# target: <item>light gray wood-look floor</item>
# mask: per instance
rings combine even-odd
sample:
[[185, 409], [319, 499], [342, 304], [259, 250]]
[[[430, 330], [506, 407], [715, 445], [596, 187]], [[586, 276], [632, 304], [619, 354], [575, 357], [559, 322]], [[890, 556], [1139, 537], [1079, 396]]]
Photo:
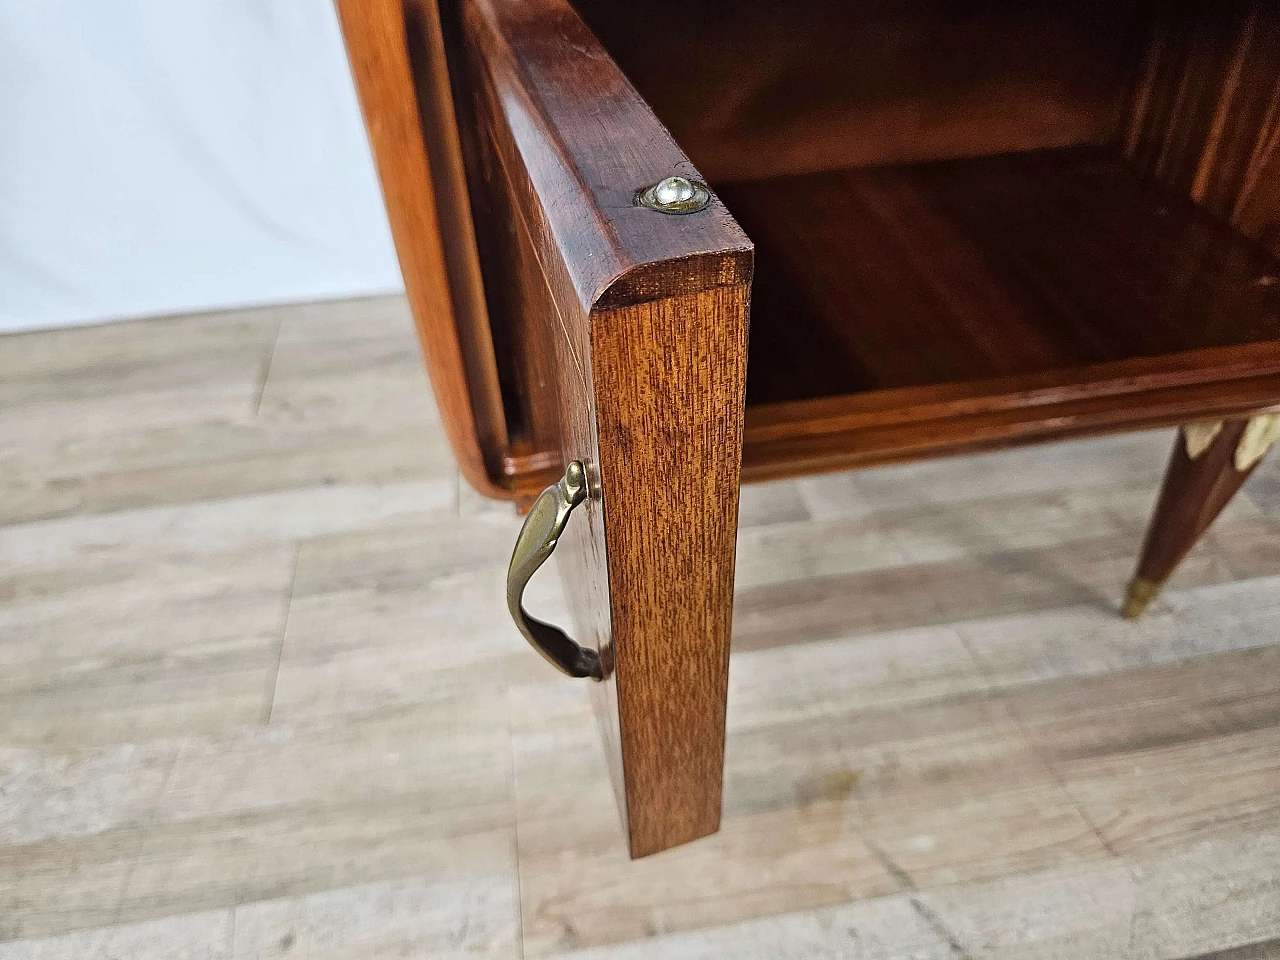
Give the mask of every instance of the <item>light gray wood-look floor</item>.
[[[1264, 465], [1143, 621], [1127, 623], [1115, 613], [1173, 435], [1157, 432], [753, 487], [743, 497], [723, 831], [715, 837], [638, 862], [627, 861], [584, 684], [556, 677], [506, 622], [501, 583], [518, 520], [460, 485], [436, 419], [404, 306], [393, 298], [135, 322], [0, 340], [0, 958], [699, 958], [1280, 958], [1280, 468]], [[533, 605], [548, 617], [564, 613], [554, 577], [540, 578]]]

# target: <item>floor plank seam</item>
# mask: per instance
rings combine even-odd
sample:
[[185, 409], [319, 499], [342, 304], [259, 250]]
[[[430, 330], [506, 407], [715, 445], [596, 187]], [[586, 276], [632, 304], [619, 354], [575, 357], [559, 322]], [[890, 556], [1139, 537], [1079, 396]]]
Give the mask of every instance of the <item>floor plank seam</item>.
[[181, 756], [187, 745], [185, 738], [175, 748], [164, 778], [160, 787], [155, 794], [153, 803], [147, 816], [145, 824], [140, 830], [136, 849], [121, 883], [121, 893], [113, 914], [112, 926], [121, 925], [134, 876], [141, 861], [147, 841], [159, 820], [161, 804], [168, 791], [173, 776], [178, 766]]
[[510, 797], [512, 805], [512, 837], [515, 892], [515, 923], [517, 952], [520, 960], [524, 960], [525, 954], [523, 919], [523, 891], [520, 864], [519, 823], [520, 819], [516, 786], [516, 767], [514, 734], [511, 723], [511, 703], [509, 687], [505, 692], [507, 711], [508, 754], [510, 766]]
[[907, 871], [898, 864], [883, 850], [866, 836], [863, 831], [859, 831], [865, 845], [879, 864], [898, 884], [912, 910], [930, 930], [946, 944], [951, 954], [961, 960], [974, 960], [973, 956], [955, 934], [929, 906], [925, 904], [919, 895], [919, 889]]
[[283, 328], [283, 319], [276, 323], [276, 328], [266, 360], [261, 373], [255, 402], [253, 410], [252, 417], [256, 419], [259, 415], [266, 388], [267, 388]]
[[1026, 747], [1045, 769], [1080, 817], [1083, 823], [1087, 825], [1109, 856], [1123, 863], [1123, 859], [1117, 853], [1066, 783], [1057, 769], [1041, 752], [1017, 712], [1009, 704], [1006, 698], [1007, 688], [996, 683], [984, 661], [973, 648], [963, 629], [957, 629], [955, 633], [982, 675], [987, 686], [1005, 714], [1016, 727]]
[[239, 904], [235, 904], [229, 910], [229, 927], [227, 941], [227, 947], [232, 959], [238, 955], [236, 948], [236, 935], [237, 917]]
[[289, 587], [284, 605], [284, 614], [279, 632], [279, 641], [277, 645], [274, 669], [269, 671], [270, 678], [266, 687], [264, 707], [260, 721], [262, 725], [270, 725], [273, 715], [274, 703], [283, 656], [283, 652], [287, 639], [287, 632], [297, 580], [302, 544], [298, 543], [295, 548]]

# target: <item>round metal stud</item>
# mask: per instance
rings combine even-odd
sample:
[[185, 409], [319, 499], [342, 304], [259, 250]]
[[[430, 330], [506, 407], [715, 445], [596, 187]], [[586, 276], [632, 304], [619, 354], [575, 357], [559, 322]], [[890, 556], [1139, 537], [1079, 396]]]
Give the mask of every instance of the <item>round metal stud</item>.
[[684, 214], [696, 212], [706, 207], [710, 201], [710, 192], [704, 184], [679, 176], [672, 176], [637, 192], [637, 200], [640, 204], [663, 213], [672, 214]]
[[655, 186], [653, 195], [655, 202], [665, 206], [687, 203], [695, 194], [693, 184], [685, 178], [673, 176], [665, 179]]

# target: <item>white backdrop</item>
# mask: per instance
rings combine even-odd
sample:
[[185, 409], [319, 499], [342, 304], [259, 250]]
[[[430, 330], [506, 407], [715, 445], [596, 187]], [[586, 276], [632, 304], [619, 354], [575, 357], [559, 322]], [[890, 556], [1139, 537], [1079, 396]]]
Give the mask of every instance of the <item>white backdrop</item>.
[[400, 288], [400, 281], [331, 0], [0, 0], [0, 331], [219, 307], [363, 294]]

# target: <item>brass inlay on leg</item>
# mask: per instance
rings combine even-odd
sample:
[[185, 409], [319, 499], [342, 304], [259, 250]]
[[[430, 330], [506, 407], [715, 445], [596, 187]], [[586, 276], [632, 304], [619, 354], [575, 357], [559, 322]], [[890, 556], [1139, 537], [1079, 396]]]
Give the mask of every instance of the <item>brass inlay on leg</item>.
[[1275, 442], [1280, 439], [1280, 414], [1265, 414], [1251, 418], [1237, 446], [1234, 457], [1234, 465], [1237, 471], [1242, 472], [1247, 471], [1259, 462]]
[[1151, 602], [1159, 593], [1163, 584], [1136, 575], [1130, 582], [1122, 612], [1124, 617], [1132, 619], [1141, 616]]
[[1212, 422], [1200, 422], [1187, 424], [1182, 427], [1182, 433], [1188, 458], [1194, 461], [1207, 451], [1223, 428], [1223, 420]]

